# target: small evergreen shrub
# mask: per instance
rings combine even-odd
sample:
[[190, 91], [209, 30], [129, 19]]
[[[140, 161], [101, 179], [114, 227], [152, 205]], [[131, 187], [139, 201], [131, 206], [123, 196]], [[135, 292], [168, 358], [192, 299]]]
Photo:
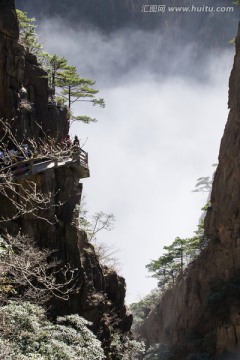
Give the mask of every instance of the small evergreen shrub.
[[152, 345], [146, 352], [144, 357], [143, 360], [169, 360], [173, 359], [173, 354], [168, 345], [164, 344], [157, 343], [157, 344]]
[[138, 342], [140, 341], [133, 340], [119, 333], [115, 332], [112, 336], [110, 350], [109, 354], [110, 358], [110, 359], [119, 360], [135, 360], [139, 359], [139, 355], [142, 360], [142, 354], [144, 353], [145, 349], [145, 344], [142, 342]]

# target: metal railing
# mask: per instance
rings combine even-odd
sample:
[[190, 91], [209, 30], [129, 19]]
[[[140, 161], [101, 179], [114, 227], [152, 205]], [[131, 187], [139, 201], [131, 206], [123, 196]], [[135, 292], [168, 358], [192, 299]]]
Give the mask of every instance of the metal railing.
[[58, 154], [40, 155], [34, 158], [28, 158], [18, 161], [15, 160], [14, 162], [6, 166], [2, 165], [0, 169], [0, 182], [3, 182], [6, 177], [11, 176], [15, 178], [32, 175], [41, 172], [43, 172], [52, 168], [56, 168], [67, 165], [75, 164], [85, 168], [85, 170], [88, 170], [88, 153], [80, 148], [73, 148], [69, 150], [61, 151]]

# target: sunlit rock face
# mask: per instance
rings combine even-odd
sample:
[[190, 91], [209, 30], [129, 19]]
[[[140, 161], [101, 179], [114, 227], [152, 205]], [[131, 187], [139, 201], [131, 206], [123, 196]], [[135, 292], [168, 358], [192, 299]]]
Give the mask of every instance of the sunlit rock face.
[[[98, 258], [93, 247], [88, 241], [86, 233], [78, 229], [78, 207], [82, 192], [82, 186], [79, 175], [70, 166], [63, 166], [59, 168], [52, 168], [45, 172], [28, 176], [27, 180], [36, 184], [36, 191], [40, 194], [47, 196], [50, 202], [49, 208], [34, 215], [30, 212], [6, 223], [1, 223], [0, 232], [8, 231], [14, 234], [21, 232], [32, 237], [41, 247], [46, 247], [57, 250], [56, 256], [77, 271], [77, 283], [79, 290], [66, 301], [55, 301], [50, 304], [53, 317], [62, 314], [78, 313], [93, 323], [93, 329], [106, 346], [109, 342], [112, 328], [126, 334], [131, 328], [132, 316], [128, 312], [124, 303], [125, 295], [125, 280], [113, 271], [100, 265]], [[62, 109], [49, 100], [49, 92], [46, 74], [39, 65], [36, 58], [18, 40], [19, 29], [17, 24], [14, 1], [1, 1], [0, 8], [0, 47], [2, 55], [0, 61], [0, 116], [5, 121], [13, 119], [12, 130], [20, 142], [28, 138], [51, 137], [59, 141], [68, 134], [69, 124], [67, 113], [67, 109]], [[0, 195], [0, 208], [1, 218], [13, 218], [16, 211], [10, 198]], [[26, 180], [23, 176], [18, 182], [23, 188], [26, 184]]]
[[[232, 354], [238, 354], [240, 338], [240, 210], [240, 111], [240, 30], [236, 40], [236, 53], [229, 83], [229, 104], [230, 112], [221, 143], [219, 158], [219, 164], [214, 179], [210, 205], [205, 220], [205, 232], [210, 242], [196, 261], [193, 262], [178, 280], [176, 286], [166, 292], [157, 306], [149, 315], [144, 324], [138, 331], [148, 344], [159, 343], [166, 343], [173, 349], [177, 360], [185, 359], [192, 354], [208, 354], [211, 359], [232, 359]], [[221, 357], [224, 353], [226, 357]]]

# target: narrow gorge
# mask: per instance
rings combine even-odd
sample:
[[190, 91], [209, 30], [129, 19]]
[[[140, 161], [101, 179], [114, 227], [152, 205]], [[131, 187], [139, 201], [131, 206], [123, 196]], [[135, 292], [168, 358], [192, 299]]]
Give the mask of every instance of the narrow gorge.
[[[236, 53], [229, 83], [229, 115], [220, 147], [219, 160], [204, 221], [204, 230], [207, 244], [201, 252], [178, 277], [175, 285], [162, 293], [156, 305], [141, 324], [132, 332], [133, 316], [126, 305], [126, 281], [113, 268], [102, 265], [96, 250], [81, 224], [80, 204], [84, 194], [84, 179], [90, 176], [91, 168], [88, 163], [87, 144], [84, 149], [65, 146], [70, 132], [70, 108], [57, 101], [47, 73], [40, 64], [39, 60], [19, 37], [20, 30], [14, 0], [0, 0], [0, 152], [1, 156], [0, 183], [0, 359], [24, 359], [141, 360], [240, 360], [240, 127], [240, 27], [236, 39]], [[177, 13], [172, 18], [170, 13], [161, 24], [156, 19], [151, 23], [149, 16], [142, 20], [141, 10], [144, 1], [133, 1], [115, 2], [105, 0], [103, 8], [96, 2], [89, 21], [99, 27], [104, 38], [107, 32], [118, 29], [131, 22], [139, 37], [139, 27], [143, 26], [148, 35], [152, 25], [154, 33], [158, 28], [164, 33], [159, 50], [166, 49], [167, 56], [154, 63], [159, 73], [146, 73], [143, 78], [156, 77], [155, 81], [161, 81], [169, 55], [174, 53], [169, 45], [164, 48], [170, 33], [178, 52], [185, 41], [194, 41], [180, 60], [184, 72], [190, 64], [182, 60], [191, 53], [191, 65], [199, 54], [216, 50], [215, 56], [225, 49], [225, 38], [231, 35], [222, 28], [223, 17], [213, 24], [211, 14], [205, 15], [203, 27], [200, 23], [197, 35], [192, 36], [192, 31], [195, 27], [195, 14], [191, 14], [191, 20], [183, 33], [179, 32], [184, 18]], [[83, 352], [73, 356], [69, 344], [72, 336], [66, 336], [66, 348], [64, 357], [56, 351], [54, 358], [50, 356], [47, 348], [41, 348], [50, 333], [54, 337], [64, 323], [72, 322], [71, 332], [77, 332], [79, 323], [73, 319], [74, 315], [80, 316], [88, 324], [79, 332], [84, 336], [88, 330], [98, 343], [91, 348], [87, 356], [84, 351], [87, 340], [81, 344]], [[30, 343], [33, 336], [28, 327], [28, 315], [16, 311], [14, 321], [10, 322], [11, 331], [5, 327], [5, 306], [30, 306], [29, 317], [35, 316], [30, 304], [39, 305], [42, 289], [58, 295], [48, 298], [45, 304], [44, 331], [37, 336], [39, 342]], [[26, 272], [16, 271], [16, 266], [28, 270], [31, 264], [29, 259], [34, 255], [37, 274], [42, 265], [41, 258], [50, 253], [45, 264], [47, 270], [41, 274], [45, 279], [38, 288], [38, 275], [29, 280]], [[24, 316], [27, 318], [19, 332], [21, 356], [8, 349], [9, 336]], [[159, 343], [166, 350], [150, 359], [146, 350]], [[4, 163], [3, 157], [16, 148], [20, 159]], [[80, 7], [81, 16], [89, 13], [89, 2], [83, 1]], [[176, 62], [176, 78], [171, 76], [170, 86], [180, 79], [181, 70]], [[204, 82], [204, 77], [195, 70], [187, 74]], [[55, 1], [46, 5], [51, 16], [55, 15]], [[142, 54], [137, 52], [131, 59], [135, 66]], [[126, 183], [132, 174], [133, 160], [129, 171], [125, 171]], [[59, 328], [47, 330], [46, 321], [50, 321]], [[130, 140], [129, 151], [140, 153]], [[25, 1], [32, 12], [35, 5], [30, 1]], [[71, 1], [71, 14], [78, 14], [73, 11], [76, 1]], [[237, 16], [231, 17], [228, 13], [232, 27]], [[27, 254], [16, 262], [21, 251]], [[19, 285], [12, 274], [20, 275]], [[196, 64], [204, 67], [209, 59]], [[103, 15], [96, 22], [97, 10]], [[145, 141], [146, 134], [139, 132], [141, 139]], [[25, 292], [28, 282], [31, 286], [31, 291]], [[22, 241], [15, 246], [14, 238]], [[113, 67], [118, 63], [113, 55]], [[178, 41], [185, 32], [183, 43]], [[171, 20], [176, 26], [173, 34]], [[97, 347], [99, 351], [99, 357], [94, 355]], [[65, 10], [69, 4], [65, 3], [61, 9]], [[7, 264], [7, 259], [13, 259], [13, 263]], [[120, 62], [124, 74], [125, 65]], [[94, 51], [97, 42], [94, 36]], [[117, 192], [121, 186], [117, 183], [116, 188]], [[64, 278], [64, 287], [59, 285]], [[112, 19], [106, 24], [108, 15]], [[161, 60], [164, 65], [159, 71]], [[206, 44], [208, 36], [212, 40]], [[219, 38], [224, 39], [219, 46]], [[52, 349], [57, 344], [53, 340]], [[134, 73], [133, 79], [140, 76]], [[189, 5], [189, 0], [183, 3]], [[154, 159], [154, 149], [151, 154]]]

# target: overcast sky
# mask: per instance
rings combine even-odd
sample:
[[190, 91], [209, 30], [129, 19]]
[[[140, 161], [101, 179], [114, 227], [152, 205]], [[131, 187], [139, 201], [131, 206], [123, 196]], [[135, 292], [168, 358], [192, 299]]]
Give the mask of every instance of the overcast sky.
[[98, 119], [97, 124], [87, 125], [75, 124], [70, 131], [72, 135], [78, 134], [85, 149], [89, 154], [91, 178], [83, 180], [88, 209], [92, 213], [102, 210], [107, 213], [114, 213], [117, 222], [113, 231], [100, 233], [98, 238], [119, 249], [117, 254], [121, 263], [120, 273], [125, 277], [127, 284], [127, 304], [137, 300], [156, 286], [156, 281], [148, 277], [145, 265], [162, 254], [163, 246], [168, 245], [174, 241], [175, 237], [191, 237], [196, 229], [201, 213], [201, 207], [205, 205], [207, 194], [192, 193], [198, 178], [202, 176], [211, 176], [214, 170], [212, 166], [217, 160], [220, 143], [227, 117], [228, 80], [233, 61], [234, 49], [229, 46], [229, 50], [216, 54], [206, 54], [205, 62], [188, 71], [188, 61], [194, 45], [188, 44], [168, 54], [158, 33], [145, 33], [141, 31], [120, 31], [108, 37], [91, 30], [78, 32], [65, 27], [63, 22], [56, 21], [40, 23], [39, 31], [48, 51], [68, 58], [73, 64], [77, 65], [82, 77], [96, 79], [100, 94], [106, 100], [106, 108], [102, 109], [81, 104], [75, 109], [81, 114], [92, 115]]

